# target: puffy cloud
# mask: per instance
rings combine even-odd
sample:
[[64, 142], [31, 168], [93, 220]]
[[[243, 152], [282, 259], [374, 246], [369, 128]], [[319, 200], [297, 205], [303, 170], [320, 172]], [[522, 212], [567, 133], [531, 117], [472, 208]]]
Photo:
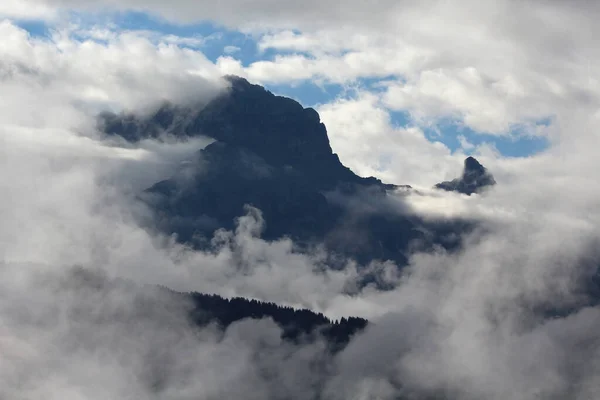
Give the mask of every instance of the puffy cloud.
[[[191, 326], [185, 315], [187, 304], [179, 298], [153, 288], [144, 288], [107, 278], [101, 271], [68, 270], [56, 275], [43, 269], [42, 265], [2, 263], [2, 304], [0, 311], [4, 322], [0, 331], [0, 379], [2, 396], [14, 398], [73, 398], [99, 399], [109, 397], [150, 397], [159, 395], [165, 398], [195, 398], [208, 399], [221, 396], [232, 398], [271, 398], [292, 393], [299, 398], [312, 398], [319, 376], [311, 373], [312, 362], [323, 360], [323, 345], [317, 342], [300, 348], [281, 341], [279, 328], [271, 321], [243, 321], [230, 325], [225, 332], [212, 326], [202, 329]], [[34, 275], [29, 274], [33, 268], [39, 272]]]
[[430, 142], [419, 127], [397, 127], [393, 125], [389, 112], [382, 105], [378, 97], [367, 92], [360, 92], [353, 98], [342, 98], [317, 108], [327, 127], [333, 149], [340, 154], [342, 162], [361, 176], [377, 176], [389, 183], [432, 186], [447, 175], [459, 175], [463, 155], [458, 153], [453, 155], [445, 145], [439, 142]]
[[467, 138], [463, 135], [459, 135], [457, 138], [459, 142], [462, 149], [466, 151], [469, 151], [475, 148], [475, 145], [469, 142]]
[[[491, 160], [500, 184], [488, 195], [468, 197], [450, 193], [420, 191], [408, 196], [408, 202], [415, 212], [425, 215], [475, 218], [483, 228], [468, 239], [463, 250], [453, 256], [444, 252], [413, 255], [410, 266], [400, 278], [396, 290], [383, 293], [369, 290], [339, 306], [352, 310], [369, 310], [375, 323], [365, 334], [353, 341], [337, 362], [341, 372], [330, 382], [332, 398], [342, 398], [356, 392], [391, 398], [400, 394], [437, 394], [462, 399], [480, 398], [503, 399], [566, 398], [587, 399], [598, 385], [598, 364], [589, 356], [599, 354], [597, 327], [600, 322], [597, 307], [583, 308], [564, 318], [546, 319], [540, 317], [540, 310], [565, 310], [581, 304], [592, 274], [597, 272], [598, 259], [597, 244], [600, 237], [596, 196], [600, 189], [594, 177], [592, 150], [566, 154], [555, 150], [543, 156], [518, 160]], [[596, 120], [584, 123], [573, 121], [572, 126], [583, 132], [596, 125]]]
[[73, 31], [55, 31], [49, 39], [33, 38], [27, 32], [8, 21], [2, 21], [0, 25], [0, 31], [4, 39], [0, 48], [2, 61], [0, 65], [1, 87], [6, 95], [0, 105], [2, 122], [23, 126], [44, 127], [53, 126], [63, 128], [86, 120], [86, 116], [108, 107], [116, 109], [150, 107], [161, 101], [207, 101], [225, 86], [219, 80], [219, 73], [211, 62], [206, 59], [202, 53], [164, 42], [155, 44], [144, 36], [134, 32], [104, 35], [103, 40], [97, 40], [98, 32], [92, 32], [89, 39], [77, 40]]
[[[599, 11], [593, 4], [578, 8], [555, 2], [528, 1], [519, 3], [507, 1], [488, 4], [465, 2], [427, 2], [418, 7], [395, 7], [385, 4], [374, 4], [367, 14], [380, 18], [378, 26], [366, 21], [352, 20], [342, 13], [339, 18], [348, 18], [345, 24], [332, 19], [330, 25], [317, 28], [299, 18], [295, 29], [300, 29], [301, 33], [285, 30], [266, 35], [261, 40], [259, 48], [293, 52], [297, 54], [276, 56], [273, 60], [252, 63], [245, 69], [248, 76], [265, 82], [313, 78], [334, 82], [346, 82], [362, 78], [394, 78], [387, 84], [386, 105], [394, 109], [409, 111], [416, 120], [435, 121], [446, 118], [458, 120], [476, 131], [504, 135], [516, 130], [530, 134], [537, 134], [536, 124], [547, 118], [567, 114], [575, 108], [593, 110], [598, 104], [598, 73], [591, 67], [600, 61], [593, 45], [594, 21]], [[362, 6], [356, 3], [354, 9]]]

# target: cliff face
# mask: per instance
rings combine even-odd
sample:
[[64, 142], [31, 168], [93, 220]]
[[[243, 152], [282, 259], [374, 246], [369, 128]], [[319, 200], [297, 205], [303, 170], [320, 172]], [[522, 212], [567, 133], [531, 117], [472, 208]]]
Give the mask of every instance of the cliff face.
[[156, 138], [165, 133], [181, 137], [189, 137], [204, 135], [211, 137], [222, 143], [251, 152], [275, 168], [286, 168], [309, 177], [322, 188], [332, 188], [340, 181], [365, 185], [382, 183], [374, 178], [360, 178], [349, 169], [342, 165], [337, 155], [332, 152], [325, 126], [320, 120], [318, 113], [313, 108], [304, 108], [297, 102], [291, 99], [274, 95], [258, 85], [251, 84], [245, 79], [228, 75], [229, 89], [200, 110], [169, 104], [165, 104], [147, 118], [140, 119], [133, 115], [118, 115], [110, 113], [101, 114], [98, 121], [100, 129], [109, 135], [118, 135], [131, 142], [150, 137]]
[[[387, 191], [397, 186], [383, 184], [379, 179], [359, 177], [342, 164], [331, 148], [325, 127], [316, 111], [287, 98], [276, 96], [259, 86], [237, 77], [227, 77], [231, 88], [200, 110], [166, 104], [153, 114], [142, 119], [129, 115], [102, 114], [98, 124], [108, 135], [118, 135], [131, 142], [150, 137], [159, 137], [165, 133], [181, 137], [208, 136], [217, 140], [197, 154], [180, 173], [149, 188], [141, 197], [156, 210], [159, 227], [166, 232], [177, 234], [178, 240], [200, 247], [205, 246], [214, 231], [219, 228], [233, 229], [235, 218], [243, 214], [245, 205], [251, 205], [261, 210], [266, 222], [263, 237], [270, 240], [286, 236], [293, 238], [300, 247], [324, 244], [331, 253], [352, 257], [364, 263], [374, 259], [390, 259], [401, 265], [406, 264], [408, 248], [438, 244], [450, 249], [458, 244], [452, 232], [463, 229], [468, 225], [461, 222], [425, 222], [413, 216], [387, 210], [378, 206], [386, 202]], [[367, 207], [356, 207], [356, 202], [340, 200], [354, 198]]]

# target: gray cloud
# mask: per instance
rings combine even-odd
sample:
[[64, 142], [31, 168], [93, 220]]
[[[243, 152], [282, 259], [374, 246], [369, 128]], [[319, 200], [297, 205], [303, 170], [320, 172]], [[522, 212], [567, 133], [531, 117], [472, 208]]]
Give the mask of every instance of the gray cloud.
[[3, 279], [2, 308], [3, 327], [0, 333], [0, 378], [2, 395], [11, 398], [76, 398], [99, 399], [109, 397], [163, 398], [172, 399], [192, 398], [209, 399], [222, 397], [255, 399], [287, 397], [312, 398], [319, 376], [311, 373], [311, 363], [323, 358], [323, 346], [317, 343], [299, 348], [281, 341], [279, 328], [271, 321], [242, 321], [232, 325], [224, 333], [215, 327], [200, 329], [190, 326], [185, 317], [185, 304], [181, 299], [155, 288], [139, 288], [134, 285], [108, 279], [102, 273], [80, 269], [69, 270], [57, 275], [39, 271], [26, 282], [20, 269], [36, 267], [22, 264], [2, 264], [3, 273], [12, 272], [21, 279]]

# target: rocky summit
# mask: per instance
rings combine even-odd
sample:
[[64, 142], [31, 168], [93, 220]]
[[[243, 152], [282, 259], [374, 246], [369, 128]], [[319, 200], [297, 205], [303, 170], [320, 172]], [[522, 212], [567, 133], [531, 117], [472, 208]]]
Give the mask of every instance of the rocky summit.
[[118, 135], [131, 142], [151, 137], [156, 138], [165, 133], [181, 137], [208, 136], [228, 145], [244, 149], [262, 159], [268, 164], [277, 168], [286, 168], [310, 178], [323, 189], [333, 188], [340, 181], [362, 185], [382, 184], [376, 178], [360, 178], [341, 163], [338, 156], [332, 151], [325, 126], [320, 120], [318, 113], [313, 108], [306, 108], [292, 99], [274, 95], [259, 85], [251, 84], [245, 79], [234, 76], [224, 77], [229, 84], [228, 89], [204, 107], [193, 108], [179, 106], [168, 103], [161, 106], [157, 111], [142, 119], [132, 114], [101, 113], [98, 120], [100, 129], [109, 135]]

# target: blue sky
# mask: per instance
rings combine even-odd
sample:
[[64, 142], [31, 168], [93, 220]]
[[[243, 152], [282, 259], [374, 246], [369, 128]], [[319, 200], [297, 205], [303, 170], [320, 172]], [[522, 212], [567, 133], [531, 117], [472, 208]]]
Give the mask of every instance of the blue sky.
[[[210, 60], [215, 63], [220, 56], [230, 56], [240, 61], [244, 67], [261, 60], [272, 60], [277, 55], [286, 54], [286, 52], [269, 49], [261, 51], [258, 46], [258, 36], [228, 29], [210, 22], [191, 24], [175, 24], [138, 12], [122, 12], [102, 15], [72, 14], [70, 19], [83, 27], [100, 26], [111, 26], [115, 31], [138, 30], [150, 31], [163, 35], [172, 35], [188, 38], [203, 38], [202, 45], [190, 46], [195, 50], [200, 51]], [[507, 135], [490, 135], [480, 132], [475, 132], [458, 121], [446, 120], [431, 127], [423, 127], [427, 138], [431, 141], [440, 141], [452, 151], [460, 150], [468, 154], [479, 145], [486, 144], [495, 148], [503, 157], [526, 157], [547, 149], [548, 143], [544, 137], [519, 134], [518, 130]], [[291, 83], [264, 83], [266, 87], [274, 93], [294, 98], [307, 107], [314, 107], [334, 101], [338, 98], [352, 96], [353, 88], [366, 89], [377, 94], [379, 89], [376, 84], [385, 79], [359, 78], [353, 82], [350, 88], [339, 84], [329, 83], [316, 83], [309, 80]], [[33, 36], [42, 37], [47, 36], [53, 27], [41, 21], [17, 21], [18, 25], [25, 29]], [[390, 110], [392, 124], [396, 127], [411, 126], [411, 116], [406, 112]], [[466, 141], [469, 147], [460, 147]]]

